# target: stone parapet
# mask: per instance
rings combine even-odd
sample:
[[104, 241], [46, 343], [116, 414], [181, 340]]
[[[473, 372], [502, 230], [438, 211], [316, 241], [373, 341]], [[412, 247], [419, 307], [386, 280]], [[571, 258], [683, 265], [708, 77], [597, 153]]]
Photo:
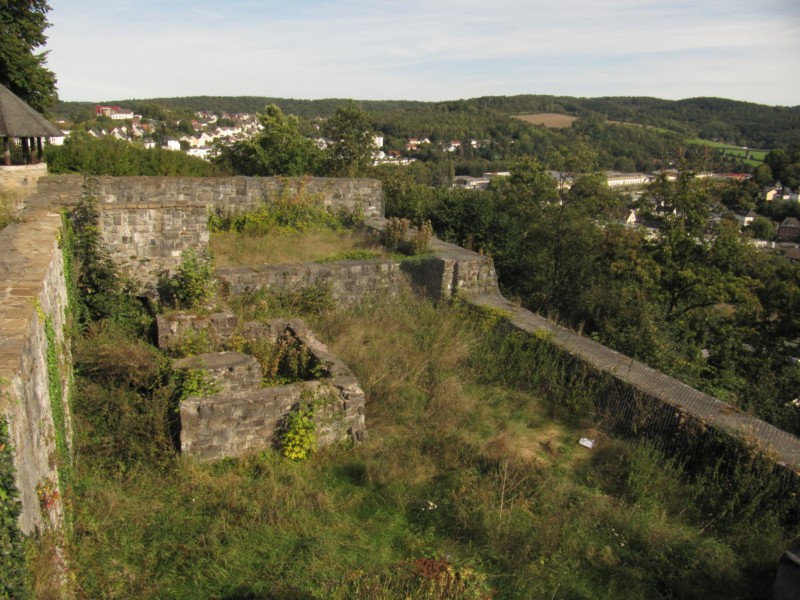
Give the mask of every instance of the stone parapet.
[[[22, 507], [19, 525], [22, 532], [27, 533], [60, 523], [63, 515], [58, 466], [60, 459], [56, 445], [56, 427], [53, 416], [55, 406], [65, 416], [62, 424], [65, 441], [69, 445], [68, 372], [72, 368], [64, 335], [67, 300], [63, 257], [58, 243], [61, 221], [60, 214], [43, 212], [29, 216], [27, 222], [10, 225], [0, 233], [0, 411], [8, 419], [16, 473], [16, 485], [19, 490]], [[57, 357], [59, 382], [50, 382], [53, 369], [48, 369], [48, 356]], [[51, 391], [58, 390], [59, 398], [51, 398]]]
[[0, 165], [0, 191], [11, 191], [19, 193], [24, 196], [29, 196], [37, 191], [37, 183], [40, 178], [47, 175], [47, 165], [43, 163], [32, 165], [7, 166]]
[[[632, 421], [644, 421], [644, 412], [650, 412], [659, 422], [654, 424], [661, 435], [692, 421], [702, 429], [706, 428], [728, 434], [796, 473], [800, 473], [800, 439], [726, 403], [631, 358], [556, 324], [551, 321], [512, 304], [498, 294], [473, 298], [476, 305], [502, 310], [515, 329], [546, 340], [569, 357], [576, 358], [596, 372], [618, 382], [631, 393], [611, 393], [612, 398], [599, 396], [595, 399], [599, 409], [601, 401], [610, 404], [611, 410], [607, 419], [612, 424], [622, 412]], [[639, 432], [644, 434], [646, 427], [638, 422]]]

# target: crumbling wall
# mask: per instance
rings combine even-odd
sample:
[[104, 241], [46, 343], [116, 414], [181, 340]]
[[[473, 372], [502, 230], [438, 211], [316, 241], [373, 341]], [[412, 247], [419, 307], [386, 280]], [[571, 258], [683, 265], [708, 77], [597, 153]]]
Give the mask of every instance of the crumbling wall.
[[[274, 446], [286, 417], [301, 405], [315, 404], [314, 421], [316, 426], [317, 448], [345, 441], [358, 442], [366, 437], [364, 407], [366, 398], [356, 378], [346, 365], [312, 334], [302, 321], [276, 319], [265, 325], [250, 322], [241, 326], [232, 325], [230, 312], [198, 318], [180, 314], [158, 317], [159, 343], [171, 348], [180, 343], [183, 336], [203, 332], [218, 344], [224, 344], [236, 335], [241, 339], [276, 339], [283, 335], [291, 335], [307, 348], [320, 368], [321, 374], [318, 380], [298, 382], [286, 385], [262, 387], [260, 383], [262, 372], [256, 359], [238, 352], [217, 352], [202, 354], [177, 361], [173, 366], [178, 369], [199, 369], [207, 372], [214, 392], [204, 396], [193, 396], [182, 401], [180, 407], [180, 441], [182, 453], [204, 460], [214, 460]], [[215, 330], [215, 324], [221, 325], [221, 329]]]

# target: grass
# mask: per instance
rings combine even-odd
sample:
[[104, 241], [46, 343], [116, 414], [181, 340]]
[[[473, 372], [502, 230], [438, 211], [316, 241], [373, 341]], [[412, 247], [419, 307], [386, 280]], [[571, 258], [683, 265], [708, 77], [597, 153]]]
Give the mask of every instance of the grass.
[[[694, 138], [686, 141], [691, 144], [708, 146], [719, 151], [724, 151], [726, 155], [736, 157], [748, 165], [756, 167], [762, 164], [769, 150], [749, 149], [718, 142], [715, 142], [698, 138]], [[750, 159], [746, 158], [749, 153]]]
[[[95, 331], [101, 338], [85, 343], [77, 358], [85, 374], [112, 341], [122, 358], [126, 344], [132, 344], [133, 369], [118, 368], [98, 384], [80, 380], [75, 419], [77, 446], [72, 503], [75, 513], [70, 560], [77, 598], [615, 598], [746, 598], [762, 596], [771, 583], [776, 562], [790, 536], [762, 514], [757, 522], [723, 522], [700, 510], [704, 482], [687, 480], [678, 464], [647, 444], [616, 440], [600, 434], [585, 413], [570, 413], [564, 405], [583, 406], [563, 384], [572, 375], [560, 372], [546, 346], [505, 344], [497, 331], [457, 306], [439, 306], [407, 296], [348, 310], [326, 310], [312, 317], [314, 331], [353, 369], [366, 393], [369, 441], [356, 447], [334, 447], [301, 464], [282, 459], [271, 451], [202, 465], [181, 458], [163, 444], [166, 428], [157, 358], [113, 332]], [[145, 401], [122, 401], [111, 411], [102, 400], [110, 384], [143, 391]], [[124, 432], [126, 449], [115, 464], [111, 444]], [[597, 441], [594, 451], [576, 445], [582, 435]], [[144, 418], [149, 401], [158, 418]], [[151, 438], [156, 448], [144, 450]]]
[[210, 247], [216, 267], [228, 267], [268, 263], [275, 264], [294, 264], [328, 260], [351, 256], [376, 258], [383, 255], [382, 247], [378, 239], [363, 232], [339, 232], [322, 230], [302, 233], [255, 236], [243, 235], [236, 232], [219, 232], [211, 234]]
[[541, 125], [547, 128], [569, 128], [577, 119], [577, 117], [562, 114], [552, 113], [537, 113], [533, 114], [515, 115], [514, 118], [518, 119], [530, 124]]
[[0, 190], [0, 230], [4, 229], [8, 225], [16, 221], [15, 214], [15, 208], [18, 201], [18, 194], [12, 191]]

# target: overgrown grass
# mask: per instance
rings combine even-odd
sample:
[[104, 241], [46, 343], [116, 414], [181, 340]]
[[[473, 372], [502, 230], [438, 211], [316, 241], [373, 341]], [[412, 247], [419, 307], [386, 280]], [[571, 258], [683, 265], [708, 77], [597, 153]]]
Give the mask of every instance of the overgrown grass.
[[[229, 231], [212, 233], [209, 243], [216, 267], [269, 264], [293, 264], [332, 260], [339, 260], [353, 256], [376, 258], [385, 255], [379, 240], [364, 232], [342, 231], [327, 231], [323, 230], [292, 234], [251, 236]], [[370, 253], [359, 255], [355, 253]]]
[[[592, 422], [574, 414], [583, 410], [582, 398], [566, 389], [567, 375], [547, 378], [554, 363], [535, 347], [501, 346], [491, 319], [476, 319], [460, 307], [436, 307], [408, 296], [374, 303], [355, 310], [321, 311], [313, 328], [354, 370], [366, 392], [369, 441], [358, 446], [328, 449], [302, 464], [283, 459], [272, 451], [206, 464], [178, 458], [164, 443], [166, 427], [157, 359], [136, 342], [102, 330], [77, 353], [83, 374], [100, 376], [102, 383], [80, 382], [76, 424], [78, 439], [100, 439], [100, 453], [85, 444], [75, 467], [75, 530], [70, 551], [78, 598], [674, 598], [763, 598], [770, 585], [777, 559], [790, 536], [765, 517], [754, 530], [745, 523], [717, 528], [703, 501], [703, 482], [687, 480], [680, 465], [650, 445], [610, 439], [592, 428]], [[139, 391], [141, 400], [120, 401], [111, 388]], [[129, 445], [118, 456], [124, 468], [112, 469], [116, 441]], [[597, 440], [594, 451], [576, 445], [584, 434]], [[116, 348], [113, 360], [104, 358], [105, 347]], [[149, 439], [158, 451], [144, 451]], [[135, 368], [125, 368], [127, 355]]]

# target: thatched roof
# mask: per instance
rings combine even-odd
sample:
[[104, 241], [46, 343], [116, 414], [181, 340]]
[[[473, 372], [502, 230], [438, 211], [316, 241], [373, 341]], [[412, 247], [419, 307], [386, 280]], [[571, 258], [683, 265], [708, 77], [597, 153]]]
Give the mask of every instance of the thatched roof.
[[4, 86], [0, 85], [0, 137], [18, 138], [35, 137], [63, 137], [64, 133]]

